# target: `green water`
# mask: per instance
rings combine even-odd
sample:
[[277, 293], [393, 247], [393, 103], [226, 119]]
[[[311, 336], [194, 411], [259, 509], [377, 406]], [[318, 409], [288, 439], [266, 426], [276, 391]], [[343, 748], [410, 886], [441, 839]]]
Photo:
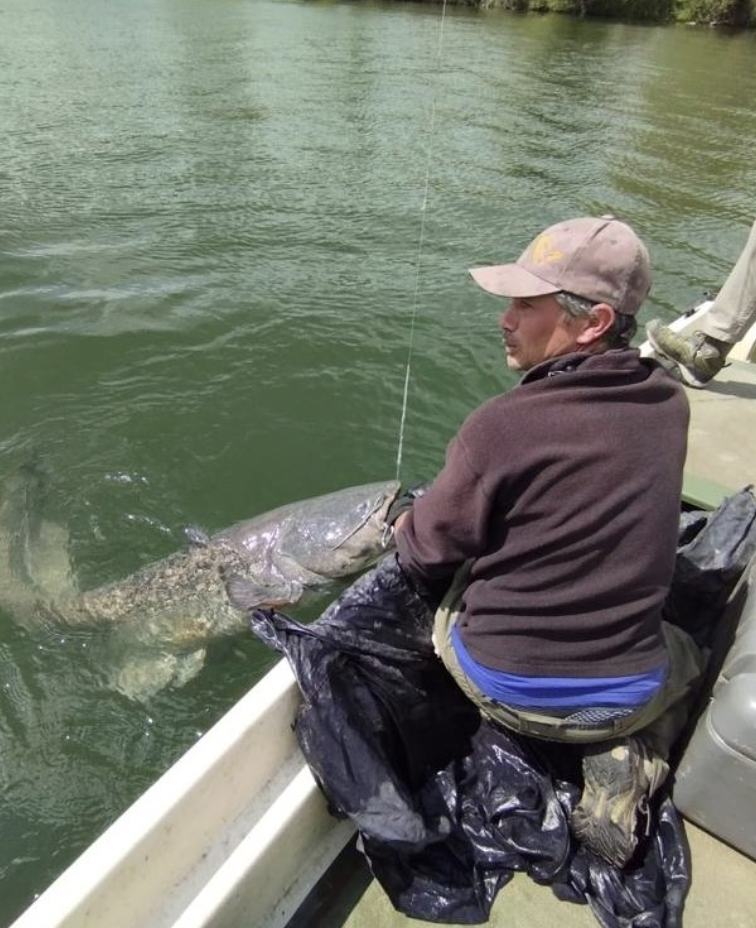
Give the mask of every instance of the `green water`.
[[[471, 284], [467, 266], [514, 256], [542, 226], [571, 214], [614, 212], [634, 224], [648, 241], [657, 279], [642, 320], [684, 309], [723, 279], [756, 213], [756, 36], [488, 13], [411, 4], [305, 3], [259, 0], [1, 0], [0, 28], [0, 479], [37, 454], [49, 473], [44, 515], [68, 530], [76, 573], [85, 587], [119, 577], [179, 546], [187, 522], [213, 530], [277, 504], [395, 475], [407, 357], [412, 346], [401, 474], [406, 483], [426, 478], [440, 465], [447, 440], [471, 406], [514, 382], [502, 362], [496, 326], [499, 304]], [[276, 660], [247, 634], [210, 643], [205, 669], [184, 687], [164, 690], [144, 704], [127, 699], [108, 686], [109, 652], [98, 629], [69, 634], [20, 628], [8, 611], [0, 613], [0, 920], [5, 926], [121, 811]]]

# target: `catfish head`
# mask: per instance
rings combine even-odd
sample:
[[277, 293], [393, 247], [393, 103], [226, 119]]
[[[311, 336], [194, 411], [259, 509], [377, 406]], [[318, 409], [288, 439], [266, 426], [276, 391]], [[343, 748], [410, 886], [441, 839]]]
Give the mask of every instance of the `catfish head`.
[[304, 589], [358, 573], [374, 563], [392, 544], [386, 521], [387, 511], [401, 488], [397, 480], [351, 487], [328, 494], [285, 505], [246, 522], [239, 523], [214, 538], [213, 543], [223, 544], [224, 578], [244, 579], [248, 589], [243, 599], [247, 602], [296, 602]]
[[387, 511], [399, 492], [400, 485], [397, 480], [348, 488], [294, 505], [290, 518], [283, 521], [276, 546], [281, 557], [294, 561], [302, 568], [324, 578], [335, 579], [358, 573], [374, 563], [391, 546], [386, 521]]

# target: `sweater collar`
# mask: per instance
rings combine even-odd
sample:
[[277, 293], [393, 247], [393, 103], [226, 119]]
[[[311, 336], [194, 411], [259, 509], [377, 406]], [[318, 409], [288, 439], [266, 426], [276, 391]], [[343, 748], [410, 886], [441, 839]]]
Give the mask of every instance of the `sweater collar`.
[[529, 383], [546, 378], [574, 372], [580, 368], [600, 370], [610, 369], [615, 372], [623, 370], [638, 370], [639, 352], [636, 348], [613, 349], [595, 354], [583, 352], [574, 352], [546, 360], [527, 371], [520, 380], [520, 384]]

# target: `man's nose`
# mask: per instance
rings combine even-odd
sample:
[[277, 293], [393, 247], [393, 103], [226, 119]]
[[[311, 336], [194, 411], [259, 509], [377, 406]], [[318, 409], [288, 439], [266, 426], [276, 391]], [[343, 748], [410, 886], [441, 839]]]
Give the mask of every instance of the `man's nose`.
[[499, 323], [501, 330], [510, 331], [516, 327], [516, 322], [514, 316], [512, 305], [511, 303], [501, 315], [500, 314]]

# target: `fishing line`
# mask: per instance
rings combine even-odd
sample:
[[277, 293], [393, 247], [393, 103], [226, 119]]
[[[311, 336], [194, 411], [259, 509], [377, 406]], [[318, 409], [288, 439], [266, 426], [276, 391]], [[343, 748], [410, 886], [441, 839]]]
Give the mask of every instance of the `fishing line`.
[[443, 0], [439, 26], [434, 78], [434, 93], [431, 109], [426, 160], [426, 167], [423, 198], [421, 206], [421, 216], [416, 263], [414, 294], [411, 318], [399, 432], [396, 465], [396, 479], [399, 480], [402, 462], [412, 360], [414, 347], [414, 340], [419, 301], [421, 260], [424, 241], [426, 215], [429, 191], [429, 185], [436, 115], [436, 105], [443, 44], [443, 37], [447, 0]]

